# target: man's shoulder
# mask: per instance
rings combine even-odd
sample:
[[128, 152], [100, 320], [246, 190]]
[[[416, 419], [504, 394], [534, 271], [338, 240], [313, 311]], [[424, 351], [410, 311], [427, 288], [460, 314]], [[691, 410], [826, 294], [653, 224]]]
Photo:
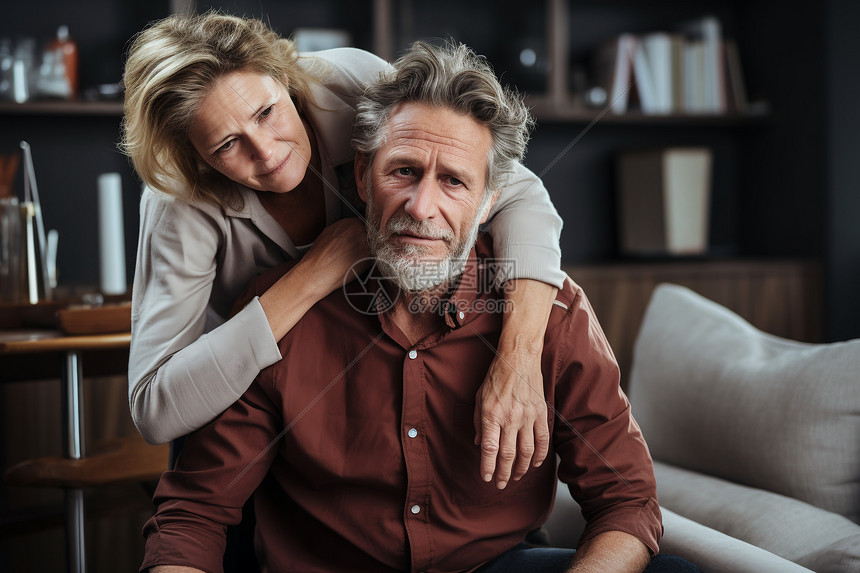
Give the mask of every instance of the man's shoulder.
[[236, 313], [246, 305], [256, 296], [260, 296], [264, 293], [282, 277], [294, 267], [297, 262], [296, 260], [289, 260], [281, 264], [265, 271], [259, 274], [251, 280], [245, 290], [239, 297], [234, 305], [232, 314]]
[[567, 349], [574, 348], [584, 349], [588, 348], [593, 350], [600, 348], [609, 347], [596, 314], [584, 290], [567, 275], [562, 286], [558, 291], [552, 306], [545, 337], [544, 353], [554, 354], [558, 352], [570, 359]]

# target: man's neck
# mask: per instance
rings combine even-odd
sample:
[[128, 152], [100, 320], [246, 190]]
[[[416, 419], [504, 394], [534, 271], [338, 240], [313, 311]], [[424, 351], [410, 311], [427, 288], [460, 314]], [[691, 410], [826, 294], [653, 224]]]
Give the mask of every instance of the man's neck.
[[442, 302], [449, 293], [449, 287], [445, 285], [432, 290], [413, 293], [402, 291], [389, 312], [392, 320], [413, 345], [419, 342], [431, 334], [439, 330], [444, 324], [444, 319], [440, 309]]

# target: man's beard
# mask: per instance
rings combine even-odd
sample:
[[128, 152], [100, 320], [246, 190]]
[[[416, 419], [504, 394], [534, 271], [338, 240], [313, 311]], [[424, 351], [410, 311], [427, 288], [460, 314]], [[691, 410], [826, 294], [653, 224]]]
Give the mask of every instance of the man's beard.
[[[405, 213], [397, 214], [388, 221], [385, 231], [381, 230], [381, 215], [374, 210], [372, 190], [368, 184], [366, 229], [371, 253], [377, 260], [380, 270], [402, 289], [410, 293], [419, 293], [446, 288], [463, 273], [470, 251], [477, 238], [481, 217], [487, 205], [488, 197], [483, 200], [468, 232], [456, 244], [453, 231], [441, 229], [426, 221], [418, 221]], [[402, 243], [394, 244], [389, 240], [392, 236], [404, 232], [413, 233], [419, 236], [443, 240], [447, 246], [448, 255], [442, 259], [423, 259], [432, 252], [429, 247]]]

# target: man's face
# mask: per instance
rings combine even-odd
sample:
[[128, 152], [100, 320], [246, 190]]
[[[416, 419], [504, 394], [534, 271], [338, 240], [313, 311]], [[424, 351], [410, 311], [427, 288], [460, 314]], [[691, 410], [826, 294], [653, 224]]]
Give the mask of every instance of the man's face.
[[433, 107], [416, 103], [404, 103], [394, 110], [388, 121], [387, 137], [369, 169], [361, 159], [357, 163], [357, 180], [360, 194], [368, 204], [368, 234], [372, 252], [387, 270], [393, 273], [402, 287], [411, 291], [429, 290], [460, 274], [469, 251], [475, 241], [479, 224], [485, 220], [496, 194], [485, 196], [487, 162], [491, 141], [490, 129], [468, 116], [460, 115], [450, 109]]

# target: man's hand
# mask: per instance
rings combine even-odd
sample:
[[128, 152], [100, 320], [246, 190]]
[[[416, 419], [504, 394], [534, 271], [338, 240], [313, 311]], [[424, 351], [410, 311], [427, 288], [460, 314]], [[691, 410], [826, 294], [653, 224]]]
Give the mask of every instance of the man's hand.
[[506, 282], [506, 302], [511, 309], [505, 315], [496, 355], [481, 387], [477, 392], [474, 419], [476, 433], [475, 442], [481, 449], [480, 476], [487, 482], [495, 480], [497, 488], [504, 489], [511, 478], [518, 481], [532, 465], [539, 467], [547, 456], [550, 440], [541, 369], [541, 357], [546, 326], [556, 291], [554, 287], [534, 280], [518, 279]]

